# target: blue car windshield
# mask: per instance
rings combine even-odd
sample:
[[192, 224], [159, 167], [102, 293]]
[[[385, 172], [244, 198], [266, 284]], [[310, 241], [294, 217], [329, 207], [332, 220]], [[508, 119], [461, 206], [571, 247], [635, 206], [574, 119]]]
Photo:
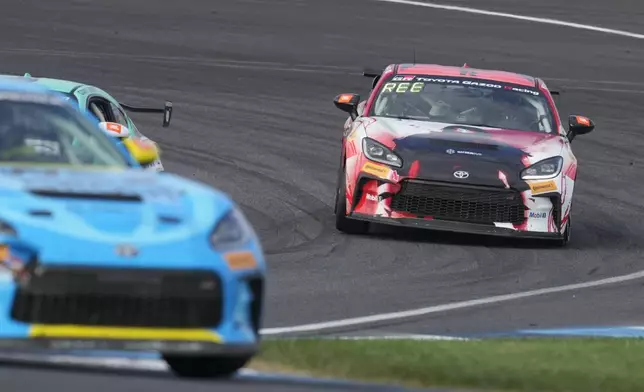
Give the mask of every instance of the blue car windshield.
[[14, 94], [12, 99], [5, 99], [6, 94], [0, 92], [0, 164], [7, 165], [25, 164], [81, 166], [128, 167], [128, 162], [115, 144], [94, 124], [87, 119], [79, 112], [55, 99], [46, 102], [47, 96], [35, 95], [28, 99], [23, 99], [24, 95]]
[[69, 101], [75, 105], [78, 105], [78, 101], [75, 95], [74, 94], [66, 93], [61, 93], [63, 96], [65, 100]]

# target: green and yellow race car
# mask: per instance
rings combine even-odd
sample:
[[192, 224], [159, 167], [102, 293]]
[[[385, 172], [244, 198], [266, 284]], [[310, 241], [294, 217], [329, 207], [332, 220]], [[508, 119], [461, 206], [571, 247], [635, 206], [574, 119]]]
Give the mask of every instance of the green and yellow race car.
[[[129, 139], [154, 142], [139, 131], [132, 119], [128, 116], [126, 112], [141, 113], [163, 113], [163, 127], [169, 127], [172, 114], [172, 102], [166, 100], [164, 108], [155, 108], [135, 107], [118, 102], [115, 98], [102, 89], [88, 84], [66, 80], [49, 78], [35, 77], [26, 72], [23, 76], [11, 75], [0, 75], [3, 78], [18, 78], [36, 83], [48, 89], [61, 93], [78, 106], [82, 112], [88, 112], [98, 119], [102, 130], [111, 136], [121, 139]], [[165, 171], [160, 158], [143, 167], [149, 170], [156, 171]], [[115, 127], [115, 123], [121, 125]]]

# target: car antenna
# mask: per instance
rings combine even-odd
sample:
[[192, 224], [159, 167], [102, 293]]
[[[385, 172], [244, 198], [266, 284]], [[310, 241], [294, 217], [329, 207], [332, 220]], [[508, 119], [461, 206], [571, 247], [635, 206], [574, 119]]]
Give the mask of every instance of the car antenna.
[[416, 62], [416, 55], [415, 46], [413, 49], [413, 63], [415, 66]]

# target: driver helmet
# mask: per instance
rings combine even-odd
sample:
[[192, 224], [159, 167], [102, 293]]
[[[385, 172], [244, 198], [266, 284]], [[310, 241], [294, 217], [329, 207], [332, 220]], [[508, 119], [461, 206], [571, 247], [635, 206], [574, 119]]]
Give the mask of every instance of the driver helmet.
[[509, 91], [502, 89], [494, 90], [490, 95], [490, 97], [494, 103], [498, 103], [506, 105], [522, 106], [524, 102], [520, 94]]

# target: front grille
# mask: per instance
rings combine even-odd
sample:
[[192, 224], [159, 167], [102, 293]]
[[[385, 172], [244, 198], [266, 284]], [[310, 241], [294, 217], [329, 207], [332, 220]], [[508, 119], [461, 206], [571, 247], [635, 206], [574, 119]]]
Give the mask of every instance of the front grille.
[[480, 187], [451, 185], [413, 181], [404, 181], [400, 192], [394, 195], [391, 204], [391, 208], [396, 211], [410, 213], [421, 217], [428, 216], [437, 219], [460, 221], [473, 223], [490, 224], [495, 222], [519, 224], [525, 220], [525, 208], [520, 193], [514, 190]]
[[102, 326], [192, 328], [216, 327], [222, 320], [222, 280], [213, 272], [193, 271], [126, 269], [48, 268], [38, 266], [20, 280], [11, 311], [11, 317], [15, 320], [28, 323], [49, 324], [68, 324]]

